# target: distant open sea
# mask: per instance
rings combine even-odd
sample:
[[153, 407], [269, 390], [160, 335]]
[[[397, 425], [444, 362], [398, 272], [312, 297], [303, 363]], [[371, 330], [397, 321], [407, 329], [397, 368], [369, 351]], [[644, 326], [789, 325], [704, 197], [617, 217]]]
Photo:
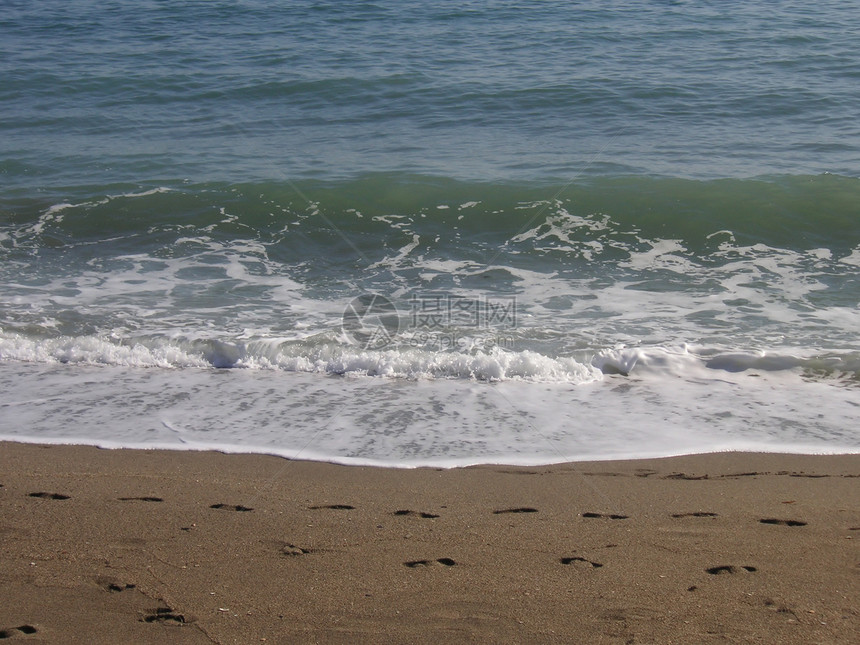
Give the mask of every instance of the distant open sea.
[[860, 451], [860, 2], [485, 2], [40, 1], [5, 0], [0, 13], [0, 440], [256, 452], [355, 464], [451, 466], [478, 463], [532, 464], [734, 450], [816, 453]]

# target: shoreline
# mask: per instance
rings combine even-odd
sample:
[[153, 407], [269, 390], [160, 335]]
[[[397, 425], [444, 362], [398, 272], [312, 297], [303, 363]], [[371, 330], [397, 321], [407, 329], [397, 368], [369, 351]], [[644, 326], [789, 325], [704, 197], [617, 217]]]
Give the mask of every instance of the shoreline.
[[448, 469], [347, 466], [261, 455], [0, 442], [0, 543], [4, 584], [0, 588], [0, 634], [38, 642], [240, 643], [257, 642], [526, 642], [856, 642], [860, 636], [860, 544], [860, 455], [806, 455], [763, 453], [720, 453], [627, 461], [596, 461], [538, 466], [483, 465]]
[[725, 455], [774, 455], [782, 457], [860, 457], [860, 449], [852, 450], [847, 448], [828, 451], [815, 450], [816, 446], [808, 445], [794, 445], [791, 450], [782, 452], [770, 450], [765, 446], [747, 444], [740, 448], [725, 447], [697, 452], [655, 453], [637, 457], [602, 454], [580, 459], [567, 459], [559, 454], [556, 462], [543, 459], [513, 461], [500, 457], [496, 460], [475, 461], [457, 457], [446, 461], [429, 461], [401, 459], [396, 462], [361, 458], [333, 456], [307, 449], [302, 449], [280, 452], [262, 446], [249, 448], [235, 444], [216, 443], [210, 444], [188, 441], [177, 443], [160, 442], [133, 444], [116, 441], [85, 440], [78, 442], [51, 437], [29, 438], [0, 434], [0, 444], [32, 445], [47, 447], [71, 447], [113, 451], [199, 453], [214, 453], [228, 455], [272, 458], [292, 462], [318, 463], [349, 468], [364, 468], [407, 471], [424, 469], [451, 470], [486, 467], [505, 467], [531, 469], [575, 465], [639, 462], [681, 459]]

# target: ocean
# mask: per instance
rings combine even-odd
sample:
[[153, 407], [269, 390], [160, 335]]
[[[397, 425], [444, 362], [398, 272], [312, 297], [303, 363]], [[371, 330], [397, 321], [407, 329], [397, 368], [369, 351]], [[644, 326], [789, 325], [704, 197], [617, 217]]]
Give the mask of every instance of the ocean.
[[0, 440], [254, 452], [351, 464], [446, 467], [481, 463], [538, 464], [735, 450], [810, 453], [860, 452], [860, 53], [857, 44], [860, 4], [845, 2], [521, 2], [101, 1], [27, 3], [8, 0], [0, 24]]

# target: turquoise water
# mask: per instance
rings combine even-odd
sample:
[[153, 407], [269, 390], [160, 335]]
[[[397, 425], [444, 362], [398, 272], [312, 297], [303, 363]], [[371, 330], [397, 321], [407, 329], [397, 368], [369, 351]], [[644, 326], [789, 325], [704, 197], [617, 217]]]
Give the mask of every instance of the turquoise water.
[[214, 2], [7, 2], [0, 20], [0, 237], [0, 436], [18, 439], [259, 451], [337, 461], [392, 464], [529, 463], [730, 449], [856, 451], [857, 385], [860, 381], [860, 58], [855, 45], [860, 9], [852, 3], [799, 4], [651, 2], [607, 3], [274, 3]]

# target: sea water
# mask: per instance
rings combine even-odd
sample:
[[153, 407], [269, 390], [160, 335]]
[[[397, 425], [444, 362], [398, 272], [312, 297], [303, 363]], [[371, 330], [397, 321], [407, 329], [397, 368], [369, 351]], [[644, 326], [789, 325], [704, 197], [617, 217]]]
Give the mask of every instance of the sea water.
[[346, 463], [447, 466], [490, 462], [530, 464], [741, 449], [800, 452], [860, 452], [860, 55], [855, 44], [860, 8], [852, 3], [553, 2], [212, 2], [7, 2], [0, 23], [0, 438], [25, 441], [258, 452]]

